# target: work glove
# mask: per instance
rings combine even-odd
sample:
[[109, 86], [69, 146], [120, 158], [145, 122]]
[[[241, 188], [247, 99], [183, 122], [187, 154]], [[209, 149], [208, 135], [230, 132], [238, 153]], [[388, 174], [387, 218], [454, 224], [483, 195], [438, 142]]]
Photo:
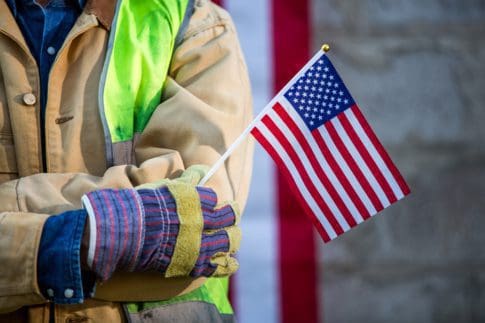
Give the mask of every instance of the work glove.
[[89, 216], [90, 239], [87, 265], [103, 281], [109, 279], [114, 271], [121, 270], [129, 272], [155, 270], [167, 277], [194, 276], [226, 276], [236, 271], [238, 267], [237, 261], [233, 256], [239, 247], [241, 234], [238, 226], [239, 216], [236, 204], [232, 201], [217, 206], [217, 195], [211, 188], [195, 186], [205, 174], [206, 168], [197, 165], [189, 168], [176, 180], [164, 180], [132, 189], [105, 189], [91, 192], [82, 197], [83, 204]]

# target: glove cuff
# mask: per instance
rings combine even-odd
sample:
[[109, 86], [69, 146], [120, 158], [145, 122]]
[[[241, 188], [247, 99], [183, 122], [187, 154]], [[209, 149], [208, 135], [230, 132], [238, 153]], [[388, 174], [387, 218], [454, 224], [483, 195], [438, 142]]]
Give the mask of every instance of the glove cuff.
[[88, 214], [90, 234], [90, 242], [88, 250], [88, 259], [87, 263], [90, 269], [103, 281], [109, 279], [116, 269], [123, 269], [129, 271], [133, 271], [142, 252], [145, 232], [145, 227], [144, 210], [138, 193], [133, 189], [117, 190], [107, 189], [90, 192], [82, 197], [82, 202]]
[[162, 187], [158, 189], [141, 189], [137, 191], [140, 197], [144, 209], [145, 225], [145, 233], [142, 254], [135, 268], [136, 271], [155, 270], [165, 273], [170, 263], [175, 247], [179, 230], [180, 223], [176, 210], [176, 204], [174, 199], [166, 187]]

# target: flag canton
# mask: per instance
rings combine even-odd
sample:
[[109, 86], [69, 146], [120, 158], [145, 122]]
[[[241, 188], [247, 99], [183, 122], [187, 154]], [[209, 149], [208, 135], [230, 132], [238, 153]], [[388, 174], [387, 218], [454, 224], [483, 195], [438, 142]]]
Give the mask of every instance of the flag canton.
[[296, 81], [284, 95], [297, 112], [302, 118], [310, 130], [314, 130], [335, 116], [353, 105], [354, 101], [332, 64], [326, 55], [322, 54], [322, 56], [309, 68]]

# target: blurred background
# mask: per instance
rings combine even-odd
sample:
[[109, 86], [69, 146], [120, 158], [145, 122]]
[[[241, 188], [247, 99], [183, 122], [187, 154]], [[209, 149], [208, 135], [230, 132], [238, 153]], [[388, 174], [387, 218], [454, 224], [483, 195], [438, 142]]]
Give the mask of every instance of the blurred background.
[[253, 85], [255, 112], [259, 111], [302, 64], [325, 42], [331, 45], [330, 57], [353, 96], [410, 186], [411, 195], [333, 241], [325, 245], [311, 227], [305, 215], [300, 213], [273, 165], [261, 148], [257, 146], [252, 189], [243, 220], [244, 240], [240, 256], [241, 270], [234, 280], [233, 297], [240, 322], [323, 322], [327, 323], [380, 322], [485, 322], [485, 0], [224, 0], [219, 2], [232, 14], [237, 26]]

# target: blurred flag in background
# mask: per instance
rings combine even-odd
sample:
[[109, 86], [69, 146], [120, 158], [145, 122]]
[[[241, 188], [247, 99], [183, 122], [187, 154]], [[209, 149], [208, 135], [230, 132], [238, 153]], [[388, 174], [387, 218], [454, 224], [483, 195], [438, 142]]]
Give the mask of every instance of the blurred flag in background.
[[[318, 237], [310, 222], [290, 191], [285, 180], [278, 174], [271, 159], [261, 147], [257, 145], [255, 158], [253, 178], [249, 199], [242, 222], [244, 237], [239, 255], [241, 266], [232, 283], [232, 298], [239, 322], [243, 323], [266, 322], [320, 322], [321, 309], [318, 294], [319, 286], [317, 264], [317, 249]], [[254, 98], [255, 115], [256, 115], [310, 58], [311, 25], [309, 0], [214, 0], [230, 12], [235, 22], [249, 69]]]

